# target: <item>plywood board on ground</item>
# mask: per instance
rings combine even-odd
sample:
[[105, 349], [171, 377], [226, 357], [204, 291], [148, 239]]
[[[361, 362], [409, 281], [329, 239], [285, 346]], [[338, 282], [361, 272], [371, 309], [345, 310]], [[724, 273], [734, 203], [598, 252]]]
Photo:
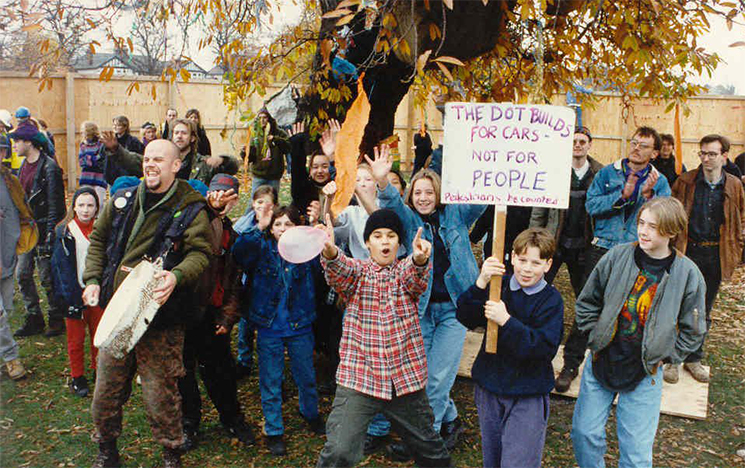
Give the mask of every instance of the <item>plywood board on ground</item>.
[[[661, 406], [661, 413], [674, 416], [703, 420], [707, 417], [708, 396], [709, 388], [708, 383], [701, 383], [693, 379], [690, 373], [681, 368], [679, 375], [681, 380], [676, 384], [669, 384], [663, 381], [663, 390]], [[459, 368], [458, 375], [464, 377], [471, 377], [471, 368], [481, 346], [484, 333], [468, 331]], [[557, 395], [574, 398], [578, 397], [584, 363], [580, 366], [579, 377], [574, 380], [566, 393], [551, 392]], [[563, 345], [552, 362], [556, 377], [563, 366]]]

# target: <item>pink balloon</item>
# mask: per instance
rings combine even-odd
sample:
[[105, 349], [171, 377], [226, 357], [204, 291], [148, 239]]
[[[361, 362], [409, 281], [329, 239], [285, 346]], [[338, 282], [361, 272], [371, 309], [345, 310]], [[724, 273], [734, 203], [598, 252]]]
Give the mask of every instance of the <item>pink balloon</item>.
[[319, 229], [308, 226], [297, 226], [289, 229], [283, 233], [278, 242], [278, 250], [281, 256], [287, 261], [291, 263], [303, 263], [309, 261], [319, 255], [323, 249], [327, 238], [326, 233]]

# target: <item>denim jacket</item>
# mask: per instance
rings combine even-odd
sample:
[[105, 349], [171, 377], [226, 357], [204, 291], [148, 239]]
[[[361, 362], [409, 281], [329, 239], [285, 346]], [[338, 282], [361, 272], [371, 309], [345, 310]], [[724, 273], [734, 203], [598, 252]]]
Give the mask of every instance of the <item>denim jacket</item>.
[[[595, 223], [593, 245], [606, 249], [611, 248], [622, 243], [633, 242], [637, 240], [637, 213], [646, 200], [640, 190], [631, 214], [626, 218], [625, 208], [615, 205], [619, 202], [626, 180], [622, 168], [622, 161], [618, 160], [614, 164], [606, 166], [597, 173], [587, 193], [585, 207]], [[660, 175], [654, 189], [654, 196], [671, 196], [671, 191], [668, 181], [653, 165], [651, 170]]]
[[[445, 274], [444, 280], [454, 308], [459, 296], [475, 283], [479, 273], [479, 269], [471, 248], [469, 236], [469, 230], [472, 225], [483, 213], [487, 209], [485, 205], [453, 204], [440, 207], [440, 226], [438, 232], [448, 252], [450, 267]], [[419, 227], [423, 227], [422, 237], [432, 243], [433, 237], [432, 228], [430, 224], [424, 222], [417, 212], [404, 204], [399, 192], [389, 183], [384, 190], [378, 192], [378, 196], [380, 208], [386, 208], [394, 210], [400, 218], [404, 227], [404, 238], [402, 242], [408, 252], [412, 251], [411, 244]], [[422, 295], [419, 302], [419, 315], [423, 316], [428, 306], [432, 288], [433, 276], [429, 275], [427, 290]]]
[[268, 239], [261, 230], [254, 228], [241, 235], [236, 241], [232, 250], [235, 260], [252, 279], [251, 289], [255, 293], [251, 295], [248, 320], [258, 327], [270, 327], [276, 315], [282, 294], [287, 294], [286, 301], [289, 317], [289, 325], [294, 331], [312, 324], [316, 316], [315, 301], [314, 275], [321, 273], [319, 257], [303, 264], [292, 264], [281, 258], [278, 251], [277, 242], [273, 239]]

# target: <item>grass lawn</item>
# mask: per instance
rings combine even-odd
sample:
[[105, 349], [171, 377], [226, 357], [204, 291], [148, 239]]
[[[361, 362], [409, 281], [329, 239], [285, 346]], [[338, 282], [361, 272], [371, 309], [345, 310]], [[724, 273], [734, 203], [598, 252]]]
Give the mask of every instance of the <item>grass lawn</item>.
[[[91, 440], [90, 397], [82, 399], [71, 394], [67, 386], [69, 373], [64, 335], [49, 339], [38, 336], [19, 340], [22, 359], [30, 374], [26, 380], [14, 383], [4, 376], [0, 382], [0, 467], [71, 467], [90, 466], [98, 447]], [[734, 453], [745, 441], [745, 271], [741, 267], [732, 283], [723, 286], [713, 312], [713, 330], [708, 339], [706, 363], [713, 369], [709, 397], [709, 415], [707, 421], [696, 421], [662, 415], [655, 447], [655, 467], [732, 467], [745, 465]], [[297, 392], [294, 385], [287, 385], [289, 399], [284, 406], [288, 456], [281, 458], [271, 457], [261, 439], [253, 448], [247, 450], [228, 438], [220, 426], [215, 409], [205, 395], [203, 402], [202, 438], [198, 447], [183, 458], [186, 467], [314, 466], [325, 439], [311, 434], [297, 412]], [[160, 449], [152, 440], [139, 390], [136, 386], [124, 412], [124, 429], [119, 445], [126, 467], [156, 467], [160, 459]], [[553, 396], [543, 466], [570, 467], [575, 465], [569, 435], [574, 399]], [[453, 395], [466, 427], [464, 439], [452, 455], [456, 466], [481, 466], [478, 420], [472, 397], [472, 383], [466, 379], [458, 379], [454, 387]], [[257, 376], [253, 376], [240, 382], [239, 393], [246, 417], [259, 433], [262, 419]], [[573, 299], [566, 272], [563, 268], [556, 282], [567, 303], [565, 318], [566, 334], [573, 317]], [[617, 465], [617, 445], [615, 439], [615, 422], [612, 416], [608, 425], [610, 429], [608, 462], [610, 466]], [[361, 466], [408, 466], [389, 461], [380, 454], [365, 459]], [[15, 310], [10, 320], [13, 331], [21, 325], [23, 307], [16, 293]], [[328, 416], [333, 398], [324, 395], [321, 400], [321, 413]], [[288, 197], [286, 188], [281, 195], [284, 201]], [[233, 212], [242, 212], [245, 202]]]

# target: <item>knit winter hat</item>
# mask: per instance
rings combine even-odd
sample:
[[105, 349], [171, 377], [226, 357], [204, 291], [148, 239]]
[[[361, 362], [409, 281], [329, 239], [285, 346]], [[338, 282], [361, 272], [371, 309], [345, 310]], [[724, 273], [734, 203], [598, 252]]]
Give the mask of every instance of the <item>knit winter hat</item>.
[[380, 209], [373, 212], [369, 217], [365, 225], [363, 237], [364, 241], [367, 242], [371, 234], [376, 230], [382, 228], [386, 228], [395, 232], [399, 238], [399, 242], [402, 242], [403, 225], [398, 215], [392, 209]]

